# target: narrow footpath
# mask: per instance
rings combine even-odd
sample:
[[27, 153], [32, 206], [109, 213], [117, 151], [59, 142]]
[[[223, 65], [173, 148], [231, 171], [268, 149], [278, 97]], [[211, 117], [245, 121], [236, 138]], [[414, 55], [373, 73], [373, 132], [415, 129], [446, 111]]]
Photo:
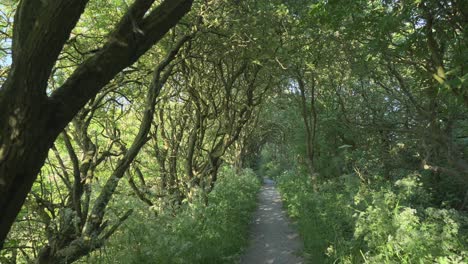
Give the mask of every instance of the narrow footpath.
[[291, 228], [291, 223], [285, 211], [282, 206], [282, 201], [273, 181], [266, 179], [259, 195], [258, 207], [254, 215], [251, 231], [251, 240], [250, 244], [241, 260], [240, 264], [300, 264], [305, 263], [299, 255], [302, 248], [302, 243], [297, 232]]

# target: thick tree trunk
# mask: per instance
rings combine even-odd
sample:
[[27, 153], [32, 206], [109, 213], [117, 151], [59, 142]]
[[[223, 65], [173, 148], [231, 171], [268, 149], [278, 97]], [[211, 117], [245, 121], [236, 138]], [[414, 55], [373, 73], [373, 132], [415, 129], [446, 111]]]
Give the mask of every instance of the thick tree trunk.
[[8, 129], [2, 129], [0, 153], [0, 246], [22, 205], [40, 169], [55, 138], [48, 133], [47, 125], [47, 120], [44, 120], [44, 113], [47, 113], [47, 109], [43, 102], [39, 100], [35, 104], [25, 108], [18, 107], [14, 110], [6, 113], [17, 113], [9, 116], [5, 115], [0, 119], [8, 119], [8, 126], [3, 121], [1, 126]]
[[[47, 82], [52, 68], [64, 44], [83, 11], [87, 1], [83, 0], [68, 2], [44, 4], [40, 1], [20, 1], [15, 17], [12, 51], [12, 65], [7, 79], [0, 90], [0, 165], [0, 250], [4, 240], [22, 205], [47, 155], [48, 150], [52, 145], [57, 135], [57, 127], [52, 118], [53, 114], [46, 92]], [[49, 16], [52, 12], [57, 14], [54, 16]]]
[[[59, 54], [85, 7], [87, 0], [57, 1], [46, 4], [36, 0], [23, 0], [19, 5], [15, 19], [13, 41], [13, 63], [7, 80], [0, 90], [0, 174], [0, 249], [36, 177], [47, 156], [48, 151], [58, 135], [84, 105], [92, 98], [120, 71], [134, 62], [165, 35], [191, 8], [192, 0], [167, 0], [148, 12], [154, 1], [136, 0], [116, 27], [109, 40], [98, 53], [79, 66], [66, 82], [49, 97], [46, 95], [47, 81]], [[134, 30], [135, 23], [144, 34], [139, 36]]]

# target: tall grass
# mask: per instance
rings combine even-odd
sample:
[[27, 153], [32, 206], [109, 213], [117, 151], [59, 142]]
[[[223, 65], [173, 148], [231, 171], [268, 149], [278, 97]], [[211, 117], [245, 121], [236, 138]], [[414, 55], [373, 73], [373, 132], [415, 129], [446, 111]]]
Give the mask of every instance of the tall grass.
[[443, 264], [468, 263], [467, 242], [467, 234], [468, 220], [463, 213], [447, 208], [433, 208], [430, 203], [431, 195], [422, 186], [419, 175], [412, 174], [392, 183], [375, 179], [363, 181], [356, 175], [347, 175], [320, 183], [318, 192], [313, 192], [308, 177], [289, 172], [281, 175], [278, 180], [281, 193], [291, 216], [297, 219], [299, 230], [304, 240], [306, 254], [312, 263], [403, 263], [439, 263]]
[[235, 263], [238, 259], [242, 248], [246, 246], [248, 235], [248, 229], [251, 213], [255, 207], [256, 201], [256, 194], [260, 186], [259, 180], [251, 170], [245, 170], [238, 175], [231, 168], [224, 168], [220, 174], [216, 187], [208, 196], [209, 203], [206, 207], [202, 201], [196, 201], [184, 205], [175, 215], [169, 214], [164, 214], [156, 216], [143, 207], [138, 209], [136, 214], [126, 222], [125, 227], [117, 234], [112, 239], [105, 249], [87, 261], [97, 263], [120, 263], [124, 264], [141, 263], [201, 263], [205, 264], [214, 263]]

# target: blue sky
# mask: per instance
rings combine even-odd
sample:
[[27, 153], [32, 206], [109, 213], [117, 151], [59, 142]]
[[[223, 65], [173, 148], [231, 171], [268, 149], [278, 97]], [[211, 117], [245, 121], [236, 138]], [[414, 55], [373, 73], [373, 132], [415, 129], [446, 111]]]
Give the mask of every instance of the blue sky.
[[[10, 65], [12, 61], [11, 60], [11, 54], [8, 54], [5, 56], [0, 57], [0, 67], [8, 66]], [[11, 39], [5, 39], [4, 41], [0, 42], [0, 45], [4, 48], [10, 48], [11, 46]]]

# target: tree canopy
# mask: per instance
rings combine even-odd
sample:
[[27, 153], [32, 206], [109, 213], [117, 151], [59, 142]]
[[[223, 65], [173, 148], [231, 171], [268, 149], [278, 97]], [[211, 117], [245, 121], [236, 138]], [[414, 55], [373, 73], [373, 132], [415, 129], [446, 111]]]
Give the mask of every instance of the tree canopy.
[[[298, 217], [307, 252], [326, 263], [337, 260], [341, 263], [412, 263], [419, 259], [431, 263], [462, 263], [467, 259], [468, 161], [468, 44], [467, 37], [468, 5], [466, 1], [454, 0], [354, 1], [254, 0], [169, 0], [49, 1], [22, 0], [0, 2], [0, 250], [0, 263], [40, 263], [105, 262], [100, 250], [109, 250], [108, 263], [153, 262], [137, 258], [142, 250], [161, 262], [184, 263], [184, 255], [196, 263], [220, 263], [231, 259], [242, 247], [249, 213], [254, 206], [258, 183], [250, 168], [260, 177], [268, 176], [276, 179], [292, 216]], [[390, 243], [386, 238], [398, 236], [404, 223], [410, 223], [406, 230], [417, 230], [429, 242], [412, 246]], [[383, 229], [386, 225], [374, 209], [394, 218], [395, 229]], [[117, 253], [126, 241], [146, 241], [144, 246], [129, 246], [128, 254]], [[319, 234], [312, 226], [327, 228], [326, 221], [335, 227], [335, 233]], [[435, 236], [442, 235], [442, 230], [453, 230], [439, 241], [447, 245], [438, 251]], [[160, 235], [153, 251], [147, 234]], [[232, 222], [219, 223], [223, 214], [232, 215]], [[194, 245], [186, 241], [201, 241], [198, 256]], [[171, 246], [183, 244], [191, 250], [179, 248], [175, 254]], [[322, 238], [320, 243], [307, 241], [311, 235]], [[218, 243], [220, 255], [210, 255]], [[408, 235], [405, 239], [412, 241], [419, 239]], [[428, 228], [419, 230], [417, 224]]]

